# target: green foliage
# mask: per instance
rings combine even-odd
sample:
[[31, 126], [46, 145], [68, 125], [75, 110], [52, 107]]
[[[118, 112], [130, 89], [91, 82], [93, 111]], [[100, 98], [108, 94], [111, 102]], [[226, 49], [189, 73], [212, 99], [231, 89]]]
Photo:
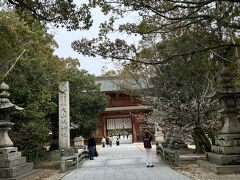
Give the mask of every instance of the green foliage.
[[69, 30], [84, 29], [88, 29], [92, 24], [92, 22], [90, 10], [88, 5], [84, 3], [78, 6], [76, 4], [73, 0], [55, 0], [57, 1], [47, 0], [43, 1], [39, 0], [8, 0], [0, 3], [6, 4], [5, 5], [5, 9], [15, 9], [18, 14], [29, 23], [31, 23], [31, 20], [29, 20], [29, 16], [31, 16], [35, 18], [44, 22], [52, 22], [57, 27], [61, 26], [65, 27]]
[[[206, 97], [218, 84], [217, 76], [218, 69], [222, 66], [218, 63], [223, 61], [236, 76], [236, 81], [239, 82], [239, 45], [239, 14], [240, 4], [238, 0], [214, 1], [198, 1], [192, 0], [180, 2], [176, 1], [154, 0], [121, 0], [115, 1], [95, 0], [80, 4], [79, 9], [73, 0], [65, 1], [36, 1], [26, 0], [22, 1], [8, 0], [5, 4], [15, 9], [21, 18], [14, 14], [1, 12], [0, 25], [0, 36], [2, 40], [0, 45], [1, 73], [1, 78], [25, 48], [27, 51], [7, 78], [10, 87], [17, 86], [12, 91], [15, 102], [25, 107], [25, 111], [19, 114], [17, 119], [25, 119], [30, 122], [35, 119], [46, 121], [45, 125], [56, 132], [56, 121], [57, 83], [62, 80], [69, 80], [71, 87], [71, 116], [74, 125], [86, 135], [92, 130], [96, 127], [96, 116], [106, 107], [106, 99], [93, 84], [92, 77], [85, 72], [78, 69], [79, 65], [77, 60], [71, 59], [64, 60], [52, 55], [53, 48], [55, 44], [40, 22], [35, 20], [32, 16], [44, 21], [52, 22], [58, 25], [64, 26], [69, 30], [80, 28], [88, 29], [92, 24], [90, 9], [99, 6], [104, 14], [112, 14], [108, 22], [100, 23], [99, 37], [89, 40], [84, 38], [74, 42], [72, 46], [74, 50], [84, 55], [95, 57], [99, 54], [102, 58], [123, 61], [129, 61], [132, 67], [147, 71], [147, 76], [153, 80], [155, 91], [150, 96], [161, 100], [161, 113], [168, 122], [180, 127], [187, 126], [191, 127], [204, 124], [203, 119], [215, 119], [210, 116], [216, 107]], [[132, 35], [140, 35], [142, 39], [138, 47], [121, 39], [110, 40], [108, 34], [115, 31]], [[130, 21], [119, 25], [117, 19], [124, 17], [130, 11], [135, 11], [139, 21]], [[205, 123], [211, 127], [216, 121]], [[152, 68], [146, 65], [153, 65]]]
[[[146, 102], [150, 104], [154, 104], [154, 112], [150, 118], [154, 122], [158, 122], [164, 132], [176, 132], [184, 136], [192, 134], [198, 152], [202, 152], [203, 150], [210, 151], [210, 143], [206, 137], [201, 134], [207, 134], [212, 135], [212, 130], [215, 129], [221, 128], [221, 125], [219, 121], [216, 117], [216, 112], [218, 107], [216, 100], [211, 100], [210, 96], [215, 90], [217, 86], [216, 76], [218, 75], [218, 70], [221, 66], [203, 52], [197, 54], [189, 54], [179, 57], [174, 57], [171, 62], [163, 66], [155, 68], [155, 76], [152, 78], [153, 88], [149, 96], [155, 98], [146, 98]], [[159, 43], [158, 48], [160, 48], [161, 56], [166, 57], [175, 52], [182, 51], [190, 46], [195, 41], [191, 39], [192, 34], [181, 37]], [[195, 131], [197, 129], [200, 131]]]
[[[19, 148], [20, 151], [24, 154], [22, 155], [27, 156], [28, 160], [32, 161], [37, 162], [41, 160], [44, 160], [47, 156], [46, 148], [44, 148], [44, 145], [50, 140], [48, 134], [50, 130], [49, 125], [48, 125], [46, 120], [42, 119], [43, 120], [39, 120], [35, 119], [27, 122], [24, 120], [18, 120], [15, 124], [13, 130], [9, 132], [11, 136], [15, 146]], [[14, 120], [16, 120], [18, 116], [14, 116]]]
[[77, 136], [82, 135], [88, 137], [92, 131], [96, 129], [98, 125], [98, 115], [103, 112], [107, 105], [107, 99], [104, 94], [100, 92], [99, 86], [95, 84], [95, 80], [93, 76], [87, 73], [86, 71], [77, 69], [77, 61], [73, 59], [68, 59], [69, 63], [70, 61], [72, 65], [68, 65], [68, 73], [66, 77], [69, 81], [70, 85], [70, 96], [71, 112], [70, 110], [71, 116], [71, 123], [73, 127], [76, 127], [76, 129], [71, 131]]
[[[221, 128], [221, 124], [216, 117], [217, 105], [217, 101], [210, 98], [209, 97], [215, 90], [218, 84], [216, 78], [221, 67], [210, 55], [204, 52], [200, 52], [197, 54], [187, 54], [180, 56], [173, 56], [171, 60], [163, 66], [154, 66], [136, 65], [133, 63], [125, 67], [121, 74], [127, 75], [133, 77], [137, 84], [139, 80], [144, 78], [150, 82], [149, 89], [136, 92], [130, 91], [134, 95], [140, 95], [145, 103], [153, 108], [153, 112], [148, 117], [149, 123], [155, 124], [157, 123], [165, 133], [176, 133], [185, 137], [194, 134], [192, 136], [197, 147], [197, 151], [202, 152], [203, 150], [210, 151], [209, 140], [201, 134], [207, 134], [214, 140], [212, 129], [217, 129]], [[177, 54], [180, 52], [184, 52], [193, 46], [197, 46], [191, 36], [206, 38], [206, 42], [212, 43], [210, 34], [204, 33], [199, 34], [191, 33], [182, 36], [164, 40], [153, 46], [149, 43], [145, 41], [141, 45], [143, 49], [138, 55], [138, 58], [143, 61], [147, 60], [153, 62], [157, 59], [166, 58], [173, 54]], [[199, 131], [194, 130], [199, 129]]]
[[[61, 59], [53, 55], [54, 48], [56, 44], [53, 39], [53, 36], [48, 34], [46, 28], [39, 22], [34, 20], [29, 24], [19, 18], [17, 14], [13, 12], [0, 12], [0, 26], [8, 30], [0, 33], [0, 39], [7, 39], [0, 43], [7, 43], [7, 49], [1, 46], [3, 52], [0, 56], [0, 62], [4, 62], [5, 66], [1, 66], [1, 79], [14, 63], [16, 59], [23, 50], [27, 50], [25, 52], [17, 62], [13, 68], [3, 80], [10, 86], [11, 101], [19, 106], [24, 107], [23, 111], [12, 114], [12, 118], [15, 124], [11, 136], [15, 144], [29, 159], [33, 160], [44, 159], [46, 154], [44, 147], [49, 142], [58, 138], [58, 85], [60, 81], [66, 80], [70, 81], [71, 117], [73, 127], [80, 123], [79, 129], [81, 131], [77, 134], [88, 134], [97, 127], [97, 116], [103, 111], [107, 103], [106, 97], [100, 92], [99, 87], [95, 84], [94, 77], [90, 76], [87, 72], [79, 69], [79, 64], [78, 60], [69, 58], [65, 59]], [[50, 137], [49, 132], [54, 134]], [[5, 19], [9, 19], [9, 24]], [[82, 93], [82, 90], [87, 91]]]
[[[19, 149], [31, 159], [33, 156], [27, 153], [33, 149], [41, 149], [35, 151], [40, 153], [40, 151], [49, 139], [50, 121], [47, 116], [53, 113], [57, 110], [57, 101], [53, 102], [54, 91], [54, 87], [57, 91], [57, 83], [60, 77], [55, 69], [57, 65], [55, 57], [52, 54], [55, 43], [53, 40], [51, 35], [47, 34], [46, 29], [39, 22], [35, 21], [30, 25], [28, 25], [13, 12], [1, 12], [0, 19], [2, 20], [0, 24], [10, 31], [8, 33], [2, 32], [0, 39], [6, 39], [5, 41], [1, 42], [6, 44], [7, 49], [1, 49], [2, 53], [0, 59], [6, 66], [2, 66], [1, 77], [2, 78], [13, 64], [20, 53], [26, 50], [14, 67], [4, 79], [5, 82], [10, 86], [11, 96], [10, 95], [11, 101], [20, 106], [26, 108], [21, 112], [12, 114], [15, 125], [12, 132], [12, 136], [15, 146], [19, 147]], [[4, 23], [7, 19], [8, 23]]]
[[[90, 5], [94, 7], [99, 6], [103, 11], [111, 16], [110, 21], [100, 25], [99, 37], [92, 39], [80, 39], [72, 43], [74, 50], [82, 54], [94, 57], [97, 55], [114, 60], [119, 60], [131, 63], [142, 63], [148, 65], [155, 65], [157, 64], [164, 65], [176, 57], [180, 57], [188, 55], [193, 55], [204, 52], [208, 55], [212, 50], [216, 59], [220, 62], [231, 62], [240, 65], [239, 56], [239, 47], [240, 45], [238, 36], [240, 27], [238, 21], [240, 5], [239, 1], [216, 1], [218, 0], [204, 2], [202, 1], [196, 2], [195, 0], [176, 2], [178, 1], [167, 1], [163, 0], [155, 1], [138, 0], [140, 1], [129, 0], [111, 1], [99, 0], [91, 1]], [[182, 37], [185, 43], [185, 47], [177, 49], [173, 54], [166, 54], [160, 58], [157, 56], [149, 58], [142, 58], [138, 56], [146, 49], [128, 43], [123, 40], [112, 40], [107, 36], [112, 32], [116, 32], [125, 33], [129, 35], [140, 35], [145, 42], [147, 38], [152, 39], [150, 50], [158, 43], [161, 43], [162, 40], [172, 40], [176, 38]], [[134, 18], [125, 20], [119, 23], [116, 19], [120, 19], [129, 15], [129, 11], [133, 11]], [[186, 42], [185, 37], [191, 38], [191, 43]], [[196, 33], [192, 36], [184, 36], [192, 33]], [[120, 41], [122, 46], [118, 47]]]

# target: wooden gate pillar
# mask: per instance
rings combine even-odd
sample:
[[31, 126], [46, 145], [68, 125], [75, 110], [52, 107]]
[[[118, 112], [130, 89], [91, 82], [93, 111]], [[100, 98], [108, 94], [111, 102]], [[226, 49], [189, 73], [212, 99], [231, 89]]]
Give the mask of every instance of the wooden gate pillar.
[[106, 118], [104, 116], [103, 121], [103, 135], [106, 139], [107, 135], [107, 129]]
[[136, 130], [135, 119], [132, 115], [131, 119], [132, 117], [132, 138], [133, 142], [137, 142]]

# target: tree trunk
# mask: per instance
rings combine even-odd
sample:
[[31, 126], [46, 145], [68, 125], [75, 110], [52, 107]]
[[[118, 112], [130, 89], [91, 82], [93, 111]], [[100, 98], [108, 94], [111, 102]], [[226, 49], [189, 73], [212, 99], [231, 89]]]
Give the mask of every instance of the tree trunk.
[[205, 134], [205, 133], [202, 129], [201, 127], [195, 127], [193, 130], [192, 136], [196, 147], [196, 152], [194, 153], [203, 153], [204, 151], [209, 152], [211, 151], [211, 144], [209, 140]]
[[204, 149], [200, 142], [200, 140], [197, 133], [194, 131], [193, 131], [192, 135], [195, 146], [196, 149], [195, 149], [194, 153], [200, 154], [204, 153]]
[[208, 135], [212, 142], [212, 145], [215, 145], [215, 136], [212, 128], [211, 127], [208, 131]]

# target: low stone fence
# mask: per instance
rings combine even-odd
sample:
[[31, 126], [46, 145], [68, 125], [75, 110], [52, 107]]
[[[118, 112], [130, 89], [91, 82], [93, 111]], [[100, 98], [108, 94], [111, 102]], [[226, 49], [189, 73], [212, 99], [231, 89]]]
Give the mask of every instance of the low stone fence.
[[163, 147], [161, 143], [156, 143], [157, 153], [157, 154], [161, 156], [163, 160], [169, 163], [176, 165], [178, 165], [180, 160], [180, 155], [178, 150], [171, 149], [167, 148], [163, 148]]
[[164, 149], [161, 143], [156, 142], [156, 151], [157, 155], [160, 155], [161, 156], [163, 160], [165, 160], [164, 151]]
[[156, 143], [156, 148], [157, 154], [161, 156], [163, 160], [167, 163], [173, 164], [173, 165], [177, 166], [180, 164], [192, 162], [196, 162], [198, 160], [204, 160], [206, 159], [206, 155], [204, 154], [193, 154], [192, 150], [191, 150], [187, 148], [179, 149], [179, 150], [162, 147], [164, 146], [160, 143]]
[[88, 151], [87, 151], [83, 149], [79, 149], [77, 153], [74, 153], [76, 154], [72, 156], [68, 156], [62, 155], [61, 158], [61, 172], [63, 172], [73, 169], [77, 168], [81, 162], [85, 160], [87, 157], [88, 159]]
[[169, 148], [164, 148], [164, 152], [165, 160], [166, 161], [172, 164], [177, 165], [179, 164], [180, 160], [180, 155], [178, 150], [168, 149]]

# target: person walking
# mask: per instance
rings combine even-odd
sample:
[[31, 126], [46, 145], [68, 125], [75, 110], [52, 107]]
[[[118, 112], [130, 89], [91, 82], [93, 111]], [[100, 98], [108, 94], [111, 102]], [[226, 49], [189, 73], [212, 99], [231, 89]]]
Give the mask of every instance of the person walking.
[[89, 159], [91, 160], [95, 160], [93, 158], [95, 154], [96, 150], [96, 142], [93, 134], [91, 134], [89, 139], [88, 140], [88, 147]]
[[110, 147], [112, 147], [112, 143], [113, 139], [111, 135], [109, 138]]
[[103, 149], [104, 148], [106, 143], [106, 141], [105, 137], [103, 137], [101, 142], [102, 144]]
[[146, 150], [146, 163], [147, 167], [154, 167], [152, 161], [152, 148], [151, 144], [152, 138], [151, 134], [149, 132], [145, 132], [145, 135], [143, 140], [144, 146], [144, 147]]
[[120, 145], [118, 136], [116, 139], [116, 144], [117, 146]]
[[110, 144], [110, 140], [108, 136], [107, 135], [106, 142], [107, 148]]

